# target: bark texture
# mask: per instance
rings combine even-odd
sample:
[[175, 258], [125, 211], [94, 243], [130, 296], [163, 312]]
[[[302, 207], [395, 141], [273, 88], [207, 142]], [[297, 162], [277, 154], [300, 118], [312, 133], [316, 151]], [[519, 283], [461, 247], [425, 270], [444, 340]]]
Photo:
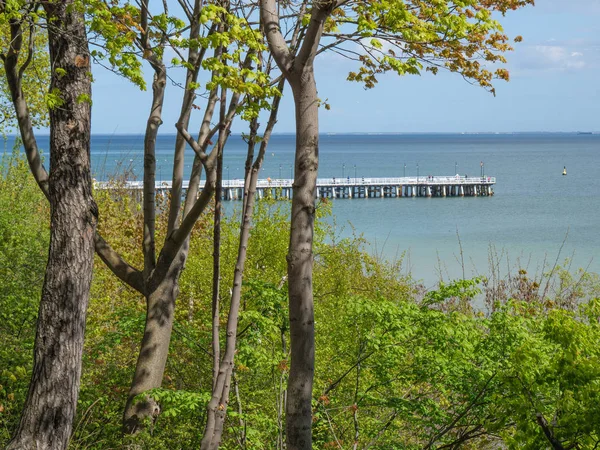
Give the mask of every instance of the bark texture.
[[[19, 428], [7, 449], [66, 449], [69, 441], [76, 409], [79, 388], [86, 312], [92, 275], [97, 208], [93, 200], [90, 170], [90, 106], [91, 88], [89, 57], [83, 15], [71, 7], [72, 1], [45, 3], [48, 20], [49, 46], [52, 65], [52, 89], [58, 89], [63, 105], [50, 110], [50, 173], [48, 183], [48, 195], [51, 206], [51, 235], [48, 260], [38, 318], [35, 344], [33, 373]], [[64, 76], [56, 75], [59, 68], [64, 69]]]
[[291, 364], [288, 382], [286, 412], [286, 438], [288, 450], [304, 450], [312, 448], [312, 390], [314, 374], [315, 345], [314, 340], [314, 311], [312, 286], [315, 197], [318, 163], [319, 134], [318, 115], [318, 99], [313, 62], [318, 50], [325, 21], [342, 0], [312, 1], [311, 18], [303, 37], [302, 44], [297, 52], [290, 50], [280, 30], [277, 4], [275, 0], [260, 0], [261, 23], [273, 56], [292, 90], [295, 104], [296, 136], [295, 170], [293, 188], [290, 241], [287, 256], [288, 274]]

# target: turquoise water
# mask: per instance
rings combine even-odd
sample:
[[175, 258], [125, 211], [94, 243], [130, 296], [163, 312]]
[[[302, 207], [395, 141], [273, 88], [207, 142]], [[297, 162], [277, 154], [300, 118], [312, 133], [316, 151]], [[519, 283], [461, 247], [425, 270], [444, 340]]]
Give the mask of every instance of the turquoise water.
[[[531, 273], [541, 272], [544, 265], [553, 265], [555, 260], [572, 257], [572, 270], [581, 267], [600, 273], [600, 175], [600, 135], [555, 134], [475, 135], [442, 134], [412, 135], [323, 135], [321, 139], [319, 177], [342, 177], [417, 176], [417, 166], [420, 175], [452, 175], [456, 172], [476, 177], [481, 172], [480, 161], [484, 162], [485, 176], [496, 176], [495, 196], [478, 198], [410, 198], [335, 200], [333, 210], [340, 233], [344, 237], [352, 232], [348, 222], [370, 242], [370, 250], [391, 260], [404, 254], [404, 267], [427, 285], [433, 284], [441, 274], [445, 279], [462, 276], [458, 235], [461, 241], [466, 276], [487, 272], [490, 247], [501, 259], [503, 267], [524, 267]], [[92, 167], [97, 179], [102, 179], [129, 166], [134, 175], [141, 175], [143, 136], [134, 136], [94, 136], [92, 143]], [[294, 135], [277, 135], [272, 137], [261, 178], [289, 178], [294, 151]], [[240, 136], [232, 136], [225, 151], [225, 178], [242, 178], [246, 148]], [[169, 179], [174, 135], [159, 136], [157, 152], [159, 179]], [[192, 156], [190, 151], [186, 167], [190, 168]], [[563, 165], [568, 169], [568, 176], [562, 176]]]

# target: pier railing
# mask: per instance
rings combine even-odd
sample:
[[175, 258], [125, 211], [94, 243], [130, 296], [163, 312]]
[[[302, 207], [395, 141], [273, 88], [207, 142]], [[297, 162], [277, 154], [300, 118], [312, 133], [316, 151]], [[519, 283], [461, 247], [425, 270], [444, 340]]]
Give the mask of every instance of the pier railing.
[[[481, 177], [447, 176], [422, 176], [418, 177], [394, 177], [372, 178], [368, 177], [320, 178], [317, 181], [317, 188], [344, 187], [360, 187], [383, 186], [395, 187], [402, 186], [488, 186], [496, 184], [496, 178], [487, 176]], [[293, 179], [275, 179], [268, 178], [257, 180], [257, 189], [280, 188], [292, 188]], [[230, 180], [223, 180], [223, 187], [228, 188], [244, 188], [244, 180], [240, 179], [232, 179]], [[123, 187], [127, 189], [139, 190], [143, 189], [143, 181], [127, 181]], [[172, 185], [171, 181], [156, 181], [156, 190], [165, 190], [170, 189]], [[102, 189], [111, 188], [110, 182], [95, 182], [96, 187]], [[183, 181], [183, 189], [188, 189], [188, 181]]]

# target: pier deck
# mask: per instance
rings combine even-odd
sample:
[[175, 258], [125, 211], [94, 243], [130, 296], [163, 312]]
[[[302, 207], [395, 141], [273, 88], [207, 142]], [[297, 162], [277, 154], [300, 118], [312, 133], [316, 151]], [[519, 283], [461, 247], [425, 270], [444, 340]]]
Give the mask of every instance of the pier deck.
[[[316, 197], [321, 198], [384, 198], [407, 197], [445, 197], [468, 196], [493, 196], [493, 186], [496, 182], [496, 177], [430, 176], [428, 177], [370, 178], [365, 177], [321, 178], [317, 179]], [[257, 195], [259, 199], [268, 196], [275, 198], [291, 198], [293, 179], [272, 179], [268, 178], [257, 180]], [[233, 180], [223, 180], [223, 199], [228, 200], [243, 199], [244, 180], [235, 179]], [[125, 189], [143, 190], [143, 181], [127, 181]], [[164, 191], [171, 189], [171, 181], [156, 182], [156, 191]], [[110, 184], [106, 182], [95, 182], [98, 188], [109, 188]], [[184, 180], [183, 187], [185, 191], [188, 186], [188, 182]]]

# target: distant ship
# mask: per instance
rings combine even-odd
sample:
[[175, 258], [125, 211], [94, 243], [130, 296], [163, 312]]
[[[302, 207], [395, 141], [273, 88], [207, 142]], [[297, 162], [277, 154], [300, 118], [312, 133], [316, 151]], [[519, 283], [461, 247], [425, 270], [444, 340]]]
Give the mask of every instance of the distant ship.
[[580, 132], [582, 131], [576, 133], [579, 135], [591, 135], [594, 133], [590, 132]]
[[568, 175], [567, 174], [566, 166], [564, 166], [562, 174], [564, 176]]

